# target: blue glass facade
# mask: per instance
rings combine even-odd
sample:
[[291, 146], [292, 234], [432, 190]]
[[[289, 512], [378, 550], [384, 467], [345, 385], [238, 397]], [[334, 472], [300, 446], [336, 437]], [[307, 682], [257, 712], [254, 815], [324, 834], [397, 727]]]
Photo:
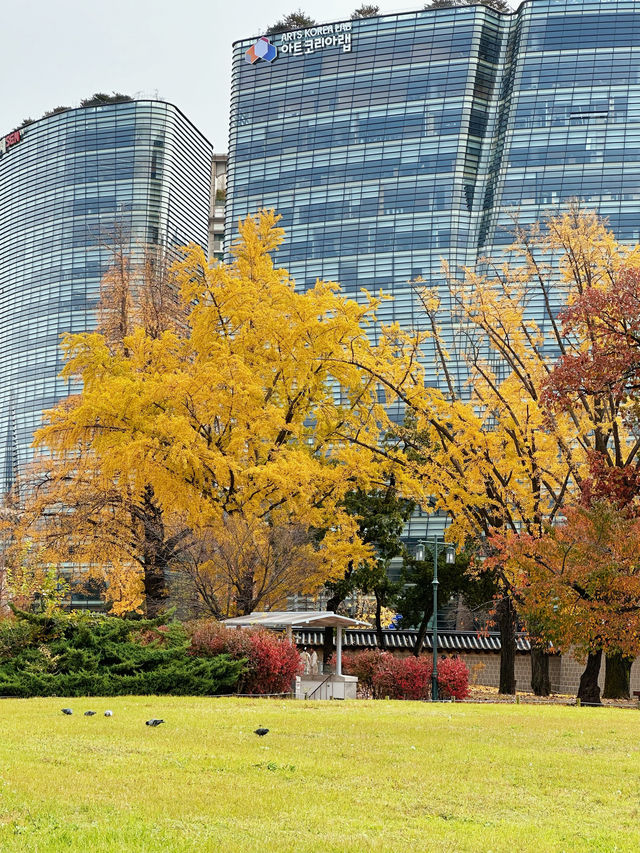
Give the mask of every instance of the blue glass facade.
[[70, 392], [58, 375], [62, 366], [59, 349], [61, 333], [83, 331], [93, 327], [100, 281], [110, 261], [108, 242], [116, 227], [128, 235], [132, 249], [151, 245], [172, 246], [192, 240], [206, 246], [212, 153], [211, 146], [175, 106], [162, 102], [135, 101], [67, 111], [32, 123], [0, 145], [0, 394], [0, 488], [7, 492], [20, 468], [29, 460], [33, 431], [40, 426], [42, 412]]
[[618, 239], [634, 242], [640, 238], [640, 218], [638, 214], [640, 194], [640, 10], [636, 2], [554, 3], [533, 0], [524, 4], [512, 21], [505, 59], [502, 108], [500, 116], [494, 204], [486, 237], [489, 246], [499, 246], [509, 240], [504, 228], [510, 207], [517, 206], [523, 221], [530, 222], [568, 198], [578, 197], [608, 219]]
[[361, 287], [393, 293], [380, 312], [382, 319], [412, 326], [419, 322], [410, 280], [439, 278], [442, 257], [454, 267], [474, 261], [489, 159], [489, 140], [497, 114], [500, 73], [509, 19], [481, 6], [393, 15], [336, 24], [314, 30], [273, 36], [278, 55], [272, 62], [247, 60], [245, 53], [255, 40], [237, 42], [234, 49], [228, 188], [227, 235], [241, 217], [262, 207], [275, 207], [288, 236], [277, 261], [290, 270], [300, 287], [312, 286], [317, 277], [339, 281], [347, 294], [356, 298]]
[[635, 2], [528, 0], [514, 14], [504, 15], [482, 6], [422, 11], [340, 23], [270, 37], [278, 55], [269, 62], [254, 38], [234, 44], [226, 234], [231, 236], [239, 218], [264, 206], [279, 211], [288, 237], [277, 258], [303, 288], [312, 285], [318, 277], [337, 280], [352, 297], [362, 287], [391, 291], [394, 301], [386, 304], [382, 317], [411, 327], [420, 321], [409, 280], [420, 276], [431, 283], [441, 282], [441, 259], [457, 267], [497, 251], [510, 240], [511, 213], [517, 208], [521, 223], [533, 222], [568, 198], [578, 197], [607, 217], [621, 240], [639, 239], [640, 145], [640, 12]]

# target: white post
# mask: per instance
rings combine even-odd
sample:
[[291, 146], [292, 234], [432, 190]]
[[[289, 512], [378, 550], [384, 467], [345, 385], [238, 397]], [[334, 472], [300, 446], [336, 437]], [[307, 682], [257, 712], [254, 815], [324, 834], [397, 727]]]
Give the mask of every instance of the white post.
[[342, 627], [337, 625], [336, 630], [336, 675], [342, 676]]

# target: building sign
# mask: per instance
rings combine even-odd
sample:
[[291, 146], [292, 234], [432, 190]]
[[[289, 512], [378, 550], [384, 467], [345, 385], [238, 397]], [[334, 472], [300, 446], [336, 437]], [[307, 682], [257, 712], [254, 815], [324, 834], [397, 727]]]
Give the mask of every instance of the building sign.
[[352, 52], [352, 22], [343, 22], [334, 24], [320, 25], [304, 29], [282, 34], [279, 49], [281, 54], [299, 55], [312, 54], [319, 50], [333, 47], [342, 48], [342, 52]]
[[271, 44], [269, 37], [260, 37], [245, 53], [245, 58], [248, 63], [253, 64], [262, 59], [270, 63], [277, 57], [277, 48]]
[[11, 147], [21, 141], [21, 134], [19, 130], [16, 130], [0, 139], [0, 155], [4, 155], [10, 147]]

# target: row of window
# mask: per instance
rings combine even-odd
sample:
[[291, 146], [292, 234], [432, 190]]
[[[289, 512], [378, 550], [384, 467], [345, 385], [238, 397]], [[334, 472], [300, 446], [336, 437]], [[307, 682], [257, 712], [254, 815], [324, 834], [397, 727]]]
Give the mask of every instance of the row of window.
[[[165, 239], [170, 243], [207, 242], [211, 147], [174, 108], [163, 104], [146, 122], [139, 122], [134, 104], [111, 106], [109, 123], [101, 112], [99, 123], [92, 125], [90, 114], [78, 111], [44, 120], [26, 128], [22, 141], [0, 160], [0, 347], [4, 355], [0, 367], [0, 459], [17, 457], [20, 465], [28, 461], [33, 430], [40, 424], [42, 412], [68, 393], [68, 385], [55, 377], [61, 368], [60, 335], [66, 331], [81, 332], [93, 327], [100, 279], [112, 259], [107, 247], [117, 226], [124, 226], [133, 244], [143, 245]], [[163, 129], [164, 114], [171, 119]]]
[[598, 47], [631, 46], [640, 46], [640, 15], [631, 13], [604, 13], [599, 14], [553, 15], [542, 21], [533, 20], [527, 35], [526, 50], [531, 51], [572, 50]]
[[[429, 37], [416, 30], [375, 38], [375, 22], [363, 22], [353, 33], [353, 52], [346, 54], [326, 49], [307, 56], [279, 56], [273, 64], [247, 65], [242, 54], [250, 42], [238, 46], [234, 59], [228, 225], [265, 203], [282, 213], [287, 236], [278, 261], [289, 269], [300, 287], [312, 285], [316, 276], [336, 278], [351, 296], [361, 286], [385, 287], [400, 299], [386, 310], [405, 325], [413, 321], [414, 302], [406, 280], [418, 274], [440, 282], [440, 258], [445, 255], [453, 265], [475, 262], [479, 244], [498, 250], [512, 241], [512, 221], [505, 210], [511, 204], [522, 205], [524, 220], [534, 222], [545, 207], [580, 194], [592, 198], [625, 236], [639, 229], [635, 197], [640, 190], [637, 166], [640, 142], [632, 126], [640, 99], [623, 88], [640, 81], [640, 67], [633, 49], [640, 34], [640, 16], [616, 14], [612, 3], [600, 14], [565, 14], [563, 3], [551, 3], [554, 14], [538, 20], [534, 14], [548, 5], [537, 1], [525, 3], [517, 16], [498, 18], [480, 6], [465, 11], [453, 27], [435, 12]], [[430, 111], [416, 109], [416, 103], [442, 97], [446, 103], [430, 105], [441, 126], [429, 126]], [[494, 66], [507, 51], [506, 38], [517, 31], [508, 48], [513, 65], [497, 70]], [[478, 204], [479, 191], [488, 209], [484, 215], [469, 212]], [[537, 99], [517, 100], [514, 93], [536, 91]], [[502, 111], [498, 114], [498, 84], [502, 85]], [[438, 23], [442, 23], [443, 42], [437, 42]], [[557, 55], [532, 53], [541, 49], [557, 51]], [[453, 98], [465, 99], [465, 113]]]
[[[254, 90], [238, 99], [232, 106], [232, 113], [237, 111], [241, 124], [243, 114], [250, 112], [252, 119], [311, 114], [338, 109], [346, 109], [369, 105], [372, 99], [386, 98], [386, 103], [398, 103], [440, 98], [457, 91], [463, 93], [468, 80], [469, 70], [465, 61], [443, 67], [428, 66], [412, 68], [411, 72], [389, 69], [383, 74], [353, 76], [340, 74], [339, 78], [315, 85], [306, 83], [298, 88], [289, 87], [285, 90], [271, 93], [268, 100], [264, 100], [264, 93]], [[492, 88], [492, 75], [478, 70], [478, 91], [488, 95]]]

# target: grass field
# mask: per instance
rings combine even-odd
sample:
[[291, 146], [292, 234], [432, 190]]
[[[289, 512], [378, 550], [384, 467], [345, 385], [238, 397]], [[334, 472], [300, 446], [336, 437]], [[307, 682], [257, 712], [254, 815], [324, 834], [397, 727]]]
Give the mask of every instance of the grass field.
[[[403, 702], [304, 702], [263, 700], [126, 697], [106, 700], [3, 700], [0, 704], [0, 851], [55, 851], [345, 851], [617, 851], [637, 850], [640, 843], [640, 711], [516, 705], [431, 704]], [[156, 729], [143, 724], [152, 715], [167, 721]], [[271, 730], [263, 739], [251, 732], [260, 725]], [[75, 709], [72, 717], [59, 713], [66, 704]], [[82, 716], [88, 708], [101, 712], [95, 717]], [[107, 707], [115, 712], [111, 719], [101, 715]]]

